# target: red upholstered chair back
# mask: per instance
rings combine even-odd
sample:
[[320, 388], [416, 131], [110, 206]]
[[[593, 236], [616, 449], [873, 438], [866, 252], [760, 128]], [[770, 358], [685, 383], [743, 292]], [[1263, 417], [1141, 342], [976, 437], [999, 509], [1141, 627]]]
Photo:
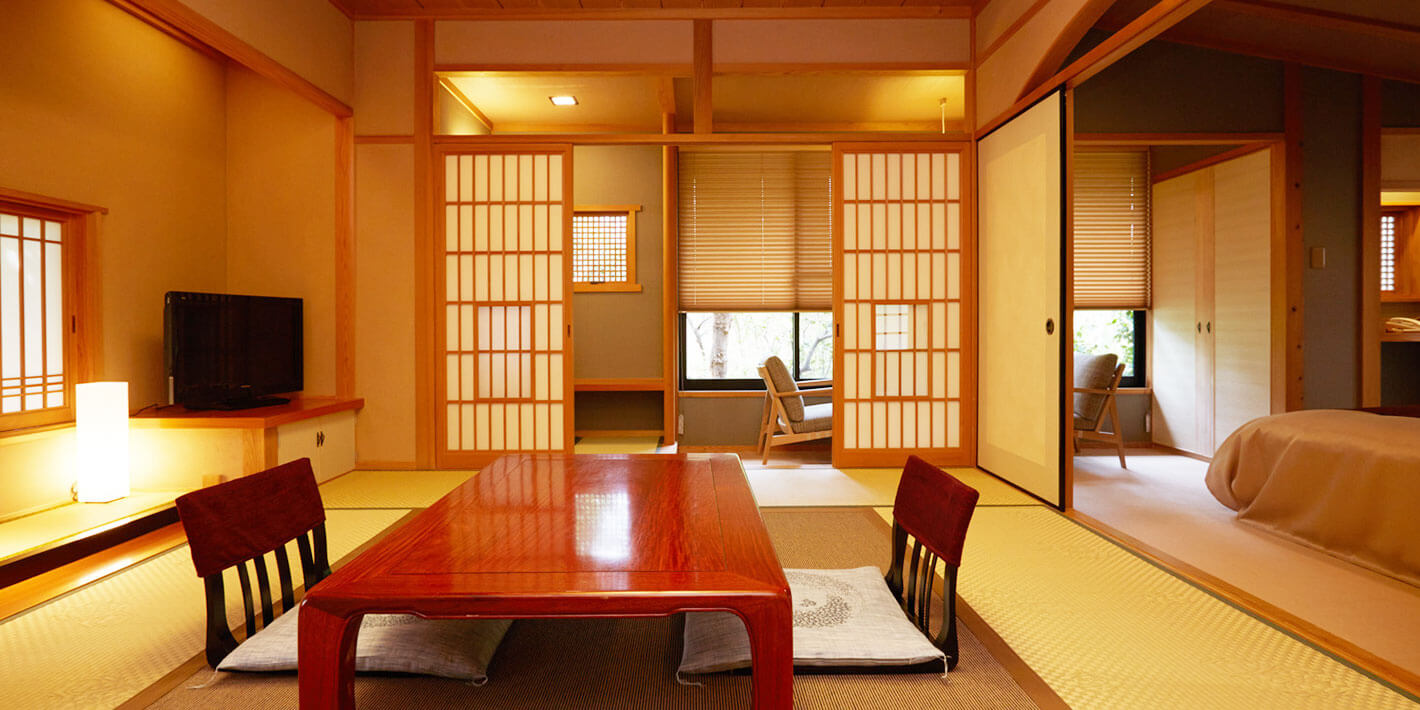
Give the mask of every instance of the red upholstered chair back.
[[227, 623], [223, 571], [235, 566], [243, 595], [247, 638], [256, 631], [255, 603], [248, 566], [254, 569], [263, 627], [274, 619], [271, 582], [265, 558], [269, 553], [275, 560], [283, 611], [290, 611], [295, 605], [294, 584], [285, 544], [295, 541], [301, 561], [303, 584], [308, 589], [330, 574], [324, 523], [325, 513], [309, 459], [304, 458], [255, 474], [185, 494], [176, 500], [197, 574], [204, 579], [207, 605], [207, 659], [214, 667], [238, 644]]
[[187, 537], [198, 576], [204, 577], [244, 561], [272, 551], [324, 522], [325, 514], [309, 459], [303, 458], [268, 470], [188, 493], [178, 498], [176, 503]]
[[896, 495], [893, 511], [894, 521], [949, 565], [959, 566], [966, 533], [979, 496], [978, 492], [940, 469], [915, 456], [910, 456], [904, 469]]
[[[931, 612], [934, 588], [939, 561], [943, 562], [942, 622], [933, 642], [945, 653], [948, 671], [955, 667], [959, 659], [955, 614], [956, 581], [967, 529], [980, 494], [943, 471], [915, 456], [910, 456], [904, 468], [895, 499], [891, 566], [885, 580], [909, 617], [923, 633], [931, 636]], [[909, 552], [908, 543], [909, 534], [915, 540]]]

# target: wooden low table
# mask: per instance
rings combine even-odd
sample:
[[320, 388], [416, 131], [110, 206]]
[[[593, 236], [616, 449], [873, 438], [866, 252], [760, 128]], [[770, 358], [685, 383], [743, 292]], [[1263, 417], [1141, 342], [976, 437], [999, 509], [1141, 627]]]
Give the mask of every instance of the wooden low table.
[[792, 707], [792, 613], [789, 588], [738, 459], [730, 455], [511, 455], [502, 457], [312, 589], [299, 609], [299, 699], [302, 708], [353, 707], [355, 643], [361, 617], [370, 613], [411, 613], [430, 618], [511, 618], [663, 616], [685, 611], [732, 611], [744, 618], [752, 647], [754, 708]]

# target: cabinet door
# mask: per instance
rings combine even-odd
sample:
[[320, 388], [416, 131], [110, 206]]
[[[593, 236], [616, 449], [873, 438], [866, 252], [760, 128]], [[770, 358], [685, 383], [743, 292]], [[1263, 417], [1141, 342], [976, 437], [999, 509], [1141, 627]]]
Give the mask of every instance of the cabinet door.
[[1154, 442], [1190, 452], [1198, 449], [1196, 390], [1196, 270], [1196, 247], [1198, 174], [1192, 173], [1155, 184], [1152, 195], [1153, 285], [1153, 338], [1150, 349], [1152, 360], [1152, 429]]
[[1248, 421], [1271, 413], [1271, 176], [1270, 151], [1262, 150], [1214, 166], [1214, 290], [1212, 324], [1214, 423], [1212, 447], [1203, 453], [1211, 455], [1226, 437]]

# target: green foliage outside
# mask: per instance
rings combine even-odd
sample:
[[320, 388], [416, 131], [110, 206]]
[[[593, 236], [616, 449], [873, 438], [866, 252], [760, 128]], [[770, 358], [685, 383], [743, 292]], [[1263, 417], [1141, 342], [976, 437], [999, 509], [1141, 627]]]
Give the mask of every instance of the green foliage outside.
[[1130, 310], [1111, 311], [1091, 310], [1076, 310], [1074, 314], [1074, 351], [1091, 354], [1115, 353], [1126, 367], [1124, 375], [1129, 376], [1133, 375], [1134, 352], [1134, 312]]

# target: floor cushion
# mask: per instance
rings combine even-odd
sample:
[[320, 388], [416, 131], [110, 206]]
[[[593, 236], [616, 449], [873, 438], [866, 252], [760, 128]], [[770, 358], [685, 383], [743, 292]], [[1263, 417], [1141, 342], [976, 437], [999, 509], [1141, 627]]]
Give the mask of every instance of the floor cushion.
[[[895, 667], [933, 664], [924, 669], [945, 671], [944, 653], [908, 620], [876, 566], [837, 570], [785, 569], [793, 601], [793, 647], [795, 668], [882, 669], [885, 673]], [[693, 612], [686, 615], [680, 674], [709, 673], [750, 667], [751, 655], [747, 631], [737, 614], [725, 612]]]
[[[512, 622], [508, 620], [430, 620], [403, 614], [372, 614], [364, 617], [356, 643], [356, 671], [396, 672], [452, 678], [477, 683], [487, 682], [487, 666]], [[289, 671], [297, 669], [298, 613], [293, 610], [278, 617], [268, 626], [242, 643], [219, 664], [218, 671]]]

